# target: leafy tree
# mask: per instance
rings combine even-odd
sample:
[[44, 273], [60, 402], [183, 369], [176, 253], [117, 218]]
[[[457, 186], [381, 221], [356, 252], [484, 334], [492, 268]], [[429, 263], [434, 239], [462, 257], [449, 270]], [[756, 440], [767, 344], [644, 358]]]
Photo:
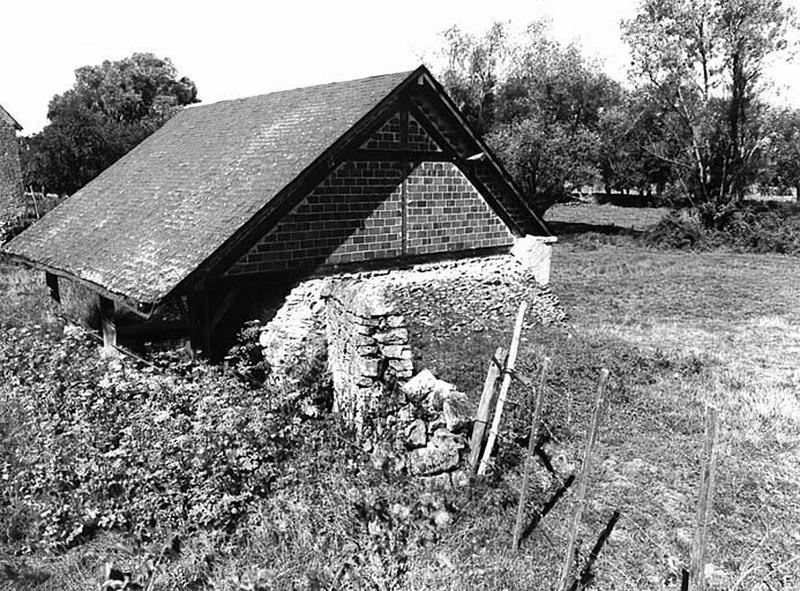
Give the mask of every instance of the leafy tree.
[[84, 66], [75, 71], [76, 81], [72, 88], [51, 100], [48, 112], [49, 123], [41, 132], [23, 140], [22, 161], [25, 184], [71, 194], [94, 178], [162, 125], [183, 106], [197, 102], [197, 88], [188, 77], [177, 78], [176, 70], [169, 59], [162, 59], [148, 53], [137, 53], [118, 61], [106, 61], [97, 66]]
[[573, 189], [596, 179], [597, 128], [602, 110], [610, 102], [617, 101], [622, 89], [600, 71], [598, 66], [586, 60], [577, 47], [558, 43], [553, 39], [547, 21], [535, 21], [519, 36], [511, 35], [506, 25], [496, 23], [481, 37], [470, 36], [453, 27], [444, 34], [445, 48], [440, 54], [445, 58], [440, 71], [440, 79], [470, 120], [495, 148], [535, 209], [542, 212], [553, 203], [563, 198]]
[[642, 0], [636, 17], [623, 24], [624, 36], [632, 49], [633, 73], [652, 101], [662, 111], [666, 144], [680, 149], [660, 156], [672, 165], [676, 175], [692, 195], [703, 201], [723, 201], [742, 196], [745, 188], [756, 176], [760, 166], [765, 137], [759, 122], [760, 94], [763, 89], [763, 70], [767, 59], [786, 47], [786, 33], [792, 22], [792, 12], [778, 0]]
[[791, 188], [796, 189], [796, 197], [800, 200], [800, 109], [774, 109], [768, 116], [769, 141], [768, 156], [770, 167], [767, 182], [782, 189]]
[[444, 44], [438, 56], [442, 63], [440, 78], [450, 95], [479, 134], [485, 134], [492, 126], [494, 118], [495, 98], [503, 71], [511, 51], [509, 44], [507, 25], [496, 21], [482, 37], [471, 35], [454, 26], [442, 33]]
[[540, 214], [553, 204], [567, 197], [571, 191], [596, 180], [597, 172], [593, 162], [598, 140], [596, 134], [583, 127], [573, 129], [559, 122], [548, 121], [537, 114], [498, 126], [486, 138], [529, 199], [531, 206]]

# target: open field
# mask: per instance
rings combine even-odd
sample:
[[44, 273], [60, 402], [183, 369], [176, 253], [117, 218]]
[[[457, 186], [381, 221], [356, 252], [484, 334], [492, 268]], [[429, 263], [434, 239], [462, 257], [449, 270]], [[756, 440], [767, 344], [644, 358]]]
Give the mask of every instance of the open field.
[[[532, 323], [526, 330], [521, 353], [522, 371], [533, 377], [542, 353], [554, 358], [545, 414], [554, 436], [545, 447], [559, 476], [537, 470], [529, 517], [547, 501], [565, 478], [576, 470], [587, 427], [594, 385], [601, 366], [610, 368], [609, 410], [604, 421], [583, 524], [580, 556], [584, 558], [615, 508], [623, 514], [594, 566], [593, 589], [677, 589], [680, 569], [688, 560], [697, 487], [704, 403], [717, 404], [721, 415], [720, 457], [708, 556], [711, 590], [800, 589], [800, 309], [800, 260], [784, 256], [652, 251], [618, 238], [615, 245], [565, 241], [557, 245], [553, 262], [553, 286], [571, 318], [570, 326], [542, 327]], [[432, 494], [369, 469], [369, 455], [354, 450], [321, 422], [302, 424], [269, 495], [251, 505], [249, 517], [235, 535], [220, 542], [218, 534], [195, 530], [186, 532], [182, 558], [166, 567], [153, 589], [218, 589], [246, 589], [244, 576], [265, 581], [259, 589], [307, 588], [460, 589], [549, 589], [557, 577], [572, 498], [567, 493], [530, 533], [517, 556], [509, 552], [526, 419], [524, 414], [502, 434], [494, 475], [471, 490]], [[512, 315], [493, 326], [446, 336], [455, 319], [441, 313], [411, 328], [420, 352], [418, 363], [474, 395], [482, 382], [490, 352], [509, 338]], [[23, 560], [52, 574], [38, 589], [83, 589], [98, 583], [105, 560], [136, 562], [128, 536], [102, 534], [62, 555], [39, 554]], [[0, 304], [4, 321], [20, 325], [53, 320], [35, 317], [34, 304], [45, 294], [20, 272], [14, 272], [2, 287], [19, 293]], [[411, 518], [396, 519], [395, 507], [411, 507]], [[440, 514], [446, 508], [447, 519], [420, 517]], [[383, 510], [394, 517], [374, 521]], [[525, 394], [515, 387], [512, 398]]]
[[625, 207], [608, 204], [601, 205], [590, 203], [574, 202], [576, 203], [557, 204], [548, 209], [545, 215], [545, 221], [554, 224], [556, 230], [560, 227], [611, 226], [623, 229], [640, 231], [659, 222], [668, 212], [669, 208]]
[[[593, 385], [602, 365], [611, 369], [611, 405], [602, 432], [583, 538], [590, 547], [615, 508], [623, 514], [596, 566], [596, 589], [677, 589], [681, 565], [688, 564], [698, 477], [704, 403], [720, 407], [722, 426], [715, 509], [709, 551], [711, 589], [800, 589], [800, 482], [798, 429], [800, 425], [800, 315], [796, 303], [800, 297], [800, 261], [788, 257], [721, 253], [691, 254], [646, 250], [632, 245], [596, 245], [594, 250], [567, 242], [556, 247], [553, 286], [572, 318], [572, 328], [530, 328], [521, 356], [530, 376], [535, 375], [538, 356], [546, 353], [554, 359], [547, 415], [560, 441], [550, 451], [563, 462], [561, 478], [575, 470], [588, 423]], [[484, 551], [478, 561], [494, 565], [502, 587], [525, 589], [523, 573], [539, 570], [536, 589], [555, 581], [559, 547], [563, 549], [570, 502], [557, 504], [516, 560], [496, 551]], [[424, 343], [425, 361], [443, 378], [474, 386], [470, 394], [476, 397], [485, 363], [494, 344], [508, 339], [511, 318], [501, 330]], [[506, 529], [495, 537], [496, 547], [509, 546], [512, 509], [501, 519]], [[426, 342], [426, 334], [437, 334], [436, 325], [417, 328], [417, 339]], [[477, 530], [486, 527], [484, 516], [471, 522]], [[519, 483], [510, 471], [506, 476], [513, 491]], [[475, 579], [464, 584], [482, 587]]]

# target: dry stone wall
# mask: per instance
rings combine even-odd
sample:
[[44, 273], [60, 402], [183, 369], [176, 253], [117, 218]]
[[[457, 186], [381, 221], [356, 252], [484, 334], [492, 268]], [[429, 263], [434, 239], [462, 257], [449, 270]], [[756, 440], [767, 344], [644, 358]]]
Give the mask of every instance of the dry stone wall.
[[409, 345], [405, 319], [386, 298], [380, 285], [352, 278], [330, 280], [325, 298], [326, 302], [326, 331], [328, 346], [328, 366], [331, 372], [334, 388], [334, 409], [350, 424], [356, 427], [358, 434], [362, 433], [367, 416], [376, 408], [385, 386], [398, 380], [406, 380], [412, 376], [412, 355]]

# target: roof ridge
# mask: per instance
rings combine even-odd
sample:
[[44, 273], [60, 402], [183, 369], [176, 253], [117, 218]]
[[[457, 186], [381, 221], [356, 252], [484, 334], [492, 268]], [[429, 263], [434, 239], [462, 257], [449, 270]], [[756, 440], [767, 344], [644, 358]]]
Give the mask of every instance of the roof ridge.
[[195, 110], [222, 104], [248, 101], [248, 100], [296, 92], [302, 90], [318, 90], [345, 84], [363, 83], [368, 81], [402, 76], [407, 77], [420, 68], [418, 65], [416, 68], [394, 72], [374, 75], [346, 80], [340, 80], [304, 86], [299, 86], [241, 97], [229, 98], [207, 103], [196, 103], [185, 106], [183, 110]]

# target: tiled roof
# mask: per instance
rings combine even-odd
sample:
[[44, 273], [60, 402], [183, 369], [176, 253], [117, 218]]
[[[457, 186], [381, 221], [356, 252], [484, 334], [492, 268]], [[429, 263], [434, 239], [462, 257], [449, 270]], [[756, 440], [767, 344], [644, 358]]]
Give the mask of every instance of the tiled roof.
[[412, 73], [407, 72], [279, 92], [185, 109], [119, 161], [2, 249], [16, 258], [93, 283], [110, 293], [141, 303], [157, 303], [173, 289], [348, 130], [375, 107]]

